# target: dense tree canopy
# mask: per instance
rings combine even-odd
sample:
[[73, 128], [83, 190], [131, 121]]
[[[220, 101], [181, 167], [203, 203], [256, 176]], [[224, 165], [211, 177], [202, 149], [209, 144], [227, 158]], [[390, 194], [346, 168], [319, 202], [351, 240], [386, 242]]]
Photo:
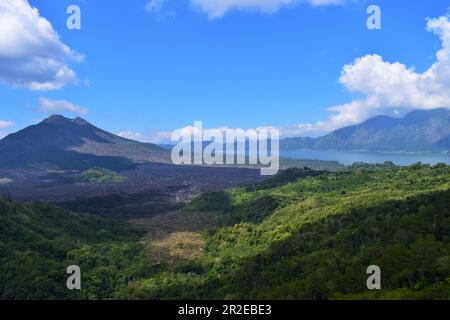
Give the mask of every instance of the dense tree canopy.
[[[0, 200], [0, 299], [28, 298], [137, 299], [268, 299], [450, 299], [450, 167], [443, 165], [430, 166], [420, 164], [399, 168], [387, 162], [383, 165], [356, 164], [343, 172], [321, 172], [304, 169], [288, 170], [258, 185], [204, 194], [186, 206], [185, 212], [201, 212], [216, 218], [218, 225], [203, 234], [205, 241], [202, 256], [174, 265], [148, 260], [140, 241], [140, 233], [120, 223], [68, 212], [49, 205], [17, 205], [6, 199]], [[70, 264], [79, 264], [83, 272], [83, 290], [71, 293], [65, 287], [65, 268]], [[382, 291], [369, 291], [366, 286], [366, 267], [377, 264], [382, 269]]]

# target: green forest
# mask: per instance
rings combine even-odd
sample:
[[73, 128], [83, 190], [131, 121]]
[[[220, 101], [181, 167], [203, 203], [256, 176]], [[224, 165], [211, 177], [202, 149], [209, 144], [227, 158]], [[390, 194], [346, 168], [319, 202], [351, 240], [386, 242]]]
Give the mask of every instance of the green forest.
[[[419, 164], [401, 168], [392, 164], [369, 165], [360, 163], [339, 172], [317, 171], [306, 168], [291, 168], [259, 184], [204, 194], [196, 198], [183, 209], [184, 214], [204, 215], [216, 221], [201, 232], [204, 245], [200, 256], [176, 264], [148, 259], [148, 249], [142, 242], [143, 231], [124, 222], [106, 220], [94, 216], [72, 213], [47, 204], [19, 205], [4, 197], [0, 202], [0, 299], [325, 299], [450, 299], [450, 167], [441, 163], [434, 166]], [[82, 291], [66, 290], [66, 267], [72, 264], [80, 265], [82, 272]], [[369, 291], [366, 286], [366, 267], [377, 264], [382, 269], [382, 290]]]
[[95, 183], [120, 183], [126, 181], [126, 177], [124, 177], [119, 175], [115, 172], [114, 171], [103, 168], [94, 167], [84, 171], [78, 179], [81, 181]]

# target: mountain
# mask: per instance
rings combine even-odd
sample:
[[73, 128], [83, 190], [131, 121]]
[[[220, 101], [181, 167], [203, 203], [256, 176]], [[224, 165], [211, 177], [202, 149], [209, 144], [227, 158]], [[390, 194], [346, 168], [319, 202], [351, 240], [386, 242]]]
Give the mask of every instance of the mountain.
[[103, 167], [114, 170], [131, 168], [140, 163], [151, 162], [161, 162], [166, 163], [170, 161], [170, 153], [157, 145], [129, 140], [97, 128], [82, 118], [69, 119], [59, 115], [53, 115], [36, 125], [30, 126], [20, 131], [9, 135], [0, 141], [0, 168], [29, 168], [52, 169], [73, 169], [80, 170], [95, 167]]
[[378, 116], [370, 119], [360, 124], [339, 129], [325, 136], [316, 139], [308, 138], [294, 138], [286, 139], [281, 141], [281, 149], [285, 150], [304, 149], [312, 149], [357, 150], [380, 151], [437, 151], [450, 150], [450, 110], [446, 109], [436, 109], [432, 110], [422, 110], [412, 111], [402, 118], [396, 118], [385, 116]]
[[447, 137], [442, 139], [440, 139], [436, 144], [436, 145], [442, 148], [449, 149], [450, 151], [450, 136]]

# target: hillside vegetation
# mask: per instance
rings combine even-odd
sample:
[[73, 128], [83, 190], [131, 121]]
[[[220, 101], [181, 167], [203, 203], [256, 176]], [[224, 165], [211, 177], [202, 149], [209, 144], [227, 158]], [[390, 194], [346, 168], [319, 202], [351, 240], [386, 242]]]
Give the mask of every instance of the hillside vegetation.
[[120, 183], [126, 181], [126, 177], [121, 176], [115, 172], [114, 171], [103, 168], [95, 167], [96, 168], [91, 168], [85, 171], [81, 174], [79, 178], [81, 181], [93, 183]]
[[[398, 167], [388, 164], [376, 166], [357, 164], [343, 172], [314, 171], [309, 169], [290, 169], [257, 185], [204, 194], [194, 200], [180, 213], [169, 215], [167, 224], [162, 216], [151, 220], [161, 226], [178, 226], [175, 230], [160, 235], [153, 231], [146, 236], [121, 224], [83, 215], [74, 214], [48, 205], [19, 206], [6, 199], [0, 201], [0, 298], [181, 299], [450, 299], [450, 167], [443, 165], [429, 166], [419, 164], [407, 167]], [[65, 269], [70, 263], [81, 266], [83, 286], [80, 292], [69, 292], [65, 287]], [[366, 286], [366, 268], [371, 265], [379, 265], [382, 271], [382, 291], [369, 291]], [[191, 214], [207, 222], [203, 230], [201, 225], [191, 229], [185, 224]], [[192, 245], [181, 243], [188, 235]]]
[[[0, 299], [23, 299], [106, 298], [111, 297], [116, 288], [127, 283], [127, 275], [143, 273], [144, 268], [140, 245], [136, 242], [140, 235], [122, 224], [105, 220], [92, 216], [71, 213], [56, 207], [44, 204], [38, 204], [26, 206], [14, 204], [6, 197], [0, 200]], [[66, 287], [66, 268], [73, 264], [80, 265], [83, 275], [82, 279], [84, 288], [81, 292], [69, 291]]]
[[[147, 279], [134, 282], [121, 292], [121, 297], [168, 299], [174, 298], [279, 299], [394, 298], [411, 299], [450, 299], [450, 168], [444, 165], [431, 166], [419, 165], [402, 168], [389, 165], [371, 166], [356, 165], [348, 172], [319, 174], [310, 170], [294, 170], [289, 173], [298, 180], [290, 179], [286, 173], [267, 181], [261, 185], [206, 194], [191, 202], [189, 209], [208, 212], [219, 217], [220, 227], [210, 233], [206, 240], [205, 253], [202, 257]], [[381, 266], [383, 291], [369, 292], [366, 287], [366, 267], [375, 264]]]

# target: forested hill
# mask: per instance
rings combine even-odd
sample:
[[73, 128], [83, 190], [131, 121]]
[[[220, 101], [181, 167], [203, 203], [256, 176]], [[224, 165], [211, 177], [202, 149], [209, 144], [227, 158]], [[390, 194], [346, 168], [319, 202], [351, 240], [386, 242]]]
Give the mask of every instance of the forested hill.
[[[171, 270], [167, 270], [146, 280], [137, 281], [122, 293], [123, 297], [146, 298], [264, 299], [268, 298], [283, 299], [389, 298], [420, 299], [450, 299], [450, 169], [447, 165], [427, 166], [419, 164], [404, 168], [389, 165], [377, 166], [356, 165], [349, 172], [320, 174], [307, 170], [292, 169], [291, 173], [297, 180], [276, 177], [263, 185], [203, 195], [191, 203], [190, 210], [210, 212], [218, 217], [221, 226], [207, 237], [204, 257]], [[382, 271], [382, 291], [368, 292], [366, 268], [371, 265], [379, 265]]]
[[[206, 217], [216, 225], [203, 232], [204, 244], [201, 254], [175, 264], [148, 259], [154, 247], [142, 248], [138, 233], [123, 225], [90, 216], [75, 214], [44, 204], [24, 206], [15, 204], [7, 199], [0, 200], [0, 299], [32, 298], [139, 299], [341, 299], [367, 298], [438, 299], [450, 299], [450, 167], [443, 165], [429, 166], [419, 164], [407, 167], [398, 167], [388, 164], [375, 166], [359, 164], [343, 172], [319, 172], [307, 169], [290, 169], [260, 184], [202, 195], [190, 203], [184, 211], [184, 216]], [[71, 264], [80, 265], [82, 272], [82, 291], [70, 293], [65, 287], [66, 267]], [[368, 292], [366, 268], [371, 265], [379, 265], [382, 271], [382, 291]], [[176, 245], [177, 252], [183, 250], [184, 242]]]
[[[44, 204], [26, 205], [13, 204], [9, 199], [4, 197], [0, 201], [0, 299], [47, 299], [80, 298], [105, 298], [111, 296], [111, 292], [115, 286], [122, 284], [127, 280], [124, 275], [130, 273], [125, 266], [132, 261], [139, 253], [136, 241], [139, 235], [134, 231], [119, 223], [107, 221], [97, 217], [72, 213], [59, 208]], [[69, 265], [80, 264], [83, 262], [82, 269], [90, 265], [88, 275], [95, 273], [98, 285], [96, 293], [69, 291], [66, 286], [67, 275], [66, 270]], [[121, 273], [116, 272], [120, 269]]]

